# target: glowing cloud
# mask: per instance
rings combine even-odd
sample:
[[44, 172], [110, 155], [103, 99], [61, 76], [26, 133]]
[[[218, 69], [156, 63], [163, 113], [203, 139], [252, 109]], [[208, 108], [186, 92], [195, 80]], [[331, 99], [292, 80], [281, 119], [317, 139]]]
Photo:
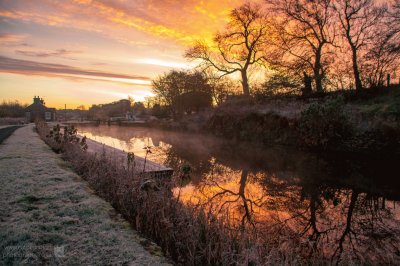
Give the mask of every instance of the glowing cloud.
[[53, 76], [53, 75], [73, 78], [92, 79], [104, 81], [109, 81], [123, 83], [128, 84], [147, 85], [151, 85], [150, 79], [146, 77], [134, 76], [89, 70], [80, 69], [75, 67], [59, 64], [54, 64], [42, 63], [34, 61], [16, 59], [0, 56], [0, 72], [5, 73], [12, 73], [17, 74], [32, 75]]
[[[45, 0], [30, 1], [20, 0], [0, 1], [0, 95], [9, 99], [20, 99], [38, 88], [43, 96], [49, 95], [61, 103], [67, 95], [70, 102], [89, 105], [95, 102], [104, 101], [108, 97], [113, 100], [119, 95], [130, 93], [136, 99], [142, 98], [146, 95], [151, 95], [151, 79], [171, 68], [186, 69], [191, 67], [182, 56], [186, 48], [199, 39], [210, 42], [214, 33], [224, 27], [231, 9], [243, 3], [246, 0], [137, 0], [133, 1], [123, 0], [67, 0], [63, 1]], [[110, 92], [98, 97], [94, 95], [99, 89]], [[34, 58], [39, 61], [30, 61]]]
[[176, 68], [187, 69], [191, 67], [190, 64], [186, 63], [179, 62], [167, 61], [159, 59], [152, 58], [148, 58], [146, 59], [140, 59], [134, 60], [134, 63], [145, 64], [150, 65], [161, 66], [171, 68]]

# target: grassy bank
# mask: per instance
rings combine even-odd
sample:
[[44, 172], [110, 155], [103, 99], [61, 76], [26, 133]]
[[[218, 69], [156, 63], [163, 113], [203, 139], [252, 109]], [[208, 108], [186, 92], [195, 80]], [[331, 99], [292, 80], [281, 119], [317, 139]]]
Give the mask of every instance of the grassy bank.
[[[162, 257], [152, 255], [142, 247], [141, 243], [150, 243], [148, 240], [141, 238], [119, 214], [106, 202], [94, 194], [93, 190], [89, 188], [88, 184], [72, 171], [69, 165], [50, 149], [39, 137], [32, 126], [26, 126], [15, 131], [0, 147], [0, 167], [1, 171], [0, 202], [0, 265], [128, 265], [132, 264], [147, 265], [157, 265], [164, 264], [166, 260]], [[148, 245], [150, 249], [156, 245]], [[160, 252], [153, 248], [155, 253]]]
[[25, 117], [0, 117], [0, 126], [5, 125], [20, 125], [25, 123]]
[[275, 144], [295, 146], [315, 150], [363, 153], [367, 154], [378, 153], [400, 154], [400, 89], [397, 85], [389, 88], [382, 88], [370, 89], [363, 92], [347, 91], [340, 91], [306, 97], [294, 96], [280, 96], [264, 98], [256, 97], [236, 97], [229, 100], [217, 107], [204, 110], [194, 114], [184, 116], [175, 121], [167, 120], [153, 121], [150, 126], [171, 130], [198, 132], [209, 134], [224, 138], [261, 143], [267, 145]]
[[400, 89], [392, 89], [377, 92], [373, 91], [368, 93], [357, 95], [349, 93], [334, 93], [324, 97], [303, 99], [299, 98], [285, 98], [271, 99], [258, 102], [254, 99], [229, 102], [215, 109], [202, 124], [202, 130], [221, 137], [248, 141], [261, 142], [265, 144], [278, 144], [298, 146], [312, 149], [338, 151], [348, 151], [366, 153], [381, 153], [400, 154]]

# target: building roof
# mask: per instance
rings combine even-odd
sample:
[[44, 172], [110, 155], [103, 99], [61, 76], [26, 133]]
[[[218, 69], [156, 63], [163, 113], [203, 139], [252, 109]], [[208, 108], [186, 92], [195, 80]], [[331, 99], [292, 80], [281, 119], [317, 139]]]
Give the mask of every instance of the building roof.
[[48, 108], [45, 106], [41, 104], [34, 103], [32, 104], [27, 107], [26, 107], [25, 111], [36, 111], [34, 112], [39, 111], [44, 111], [42, 112], [48, 111], [54, 111], [54, 109], [52, 110], [52, 108]]
[[44, 105], [44, 100], [38, 97], [34, 97], [33, 99], [34, 101], [32, 104], [25, 108], [25, 111], [28, 112], [55, 112], [55, 108], [49, 108]]

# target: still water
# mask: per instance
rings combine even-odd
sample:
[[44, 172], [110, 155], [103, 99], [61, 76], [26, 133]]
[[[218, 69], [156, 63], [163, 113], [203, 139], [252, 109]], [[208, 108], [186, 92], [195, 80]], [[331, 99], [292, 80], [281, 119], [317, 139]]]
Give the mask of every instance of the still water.
[[206, 210], [229, 219], [234, 227], [255, 229], [261, 237], [272, 238], [291, 249], [299, 248], [331, 258], [333, 262], [351, 260], [362, 261], [366, 263], [400, 263], [400, 179], [398, 158], [368, 157], [352, 156], [344, 154], [308, 153], [293, 149], [227, 141], [203, 135], [165, 131], [141, 127], [100, 126], [92, 127], [85, 126], [78, 129], [79, 133], [99, 142], [145, 157], [144, 146], [150, 146], [152, 154], [148, 154], [148, 159], [172, 168], [179, 180], [173, 194], [186, 204], [197, 204]]

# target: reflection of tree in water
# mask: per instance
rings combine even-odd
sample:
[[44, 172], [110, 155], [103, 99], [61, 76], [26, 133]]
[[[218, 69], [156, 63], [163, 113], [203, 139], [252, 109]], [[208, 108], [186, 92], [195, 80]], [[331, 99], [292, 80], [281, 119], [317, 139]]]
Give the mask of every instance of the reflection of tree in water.
[[[240, 221], [240, 228], [244, 228], [247, 223], [260, 229], [270, 228], [266, 237], [283, 239], [275, 241], [280, 243], [290, 238], [296, 238], [303, 244], [302, 249], [309, 257], [316, 256], [330, 257], [333, 263], [338, 263], [345, 258], [357, 261], [375, 261], [390, 262], [391, 256], [394, 261], [399, 261], [399, 249], [398, 244], [400, 233], [399, 228], [400, 222], [394, 218], [393, 209], [388, 206], [386, 198], [364, 189], [365, 183], [362, 175], [361, 180], [353, 180], [350, 186], [348, 179], [344, 184], [334, 180], [327, 174], [322, 175], [322, 169], [327, 170], [326, 162], [317, 160], [313, 166], [313, 170], [307, 171], [309, 175], [287, 177], [284, 173], [285, 178], [279, 178], [273, 175], [255, 175], [244, 169], [235, 180], [236, 188], [227, 187], [223, 178], [210, 175], [203, 180], [200, 190], [208, 199], [207, 206], [211, 207], [217, 212], [228, 211], [237, 211], [242, 214]], [[262, 193], [245, 193], [246, 186], [257, 183]], [[302, 173], [302, 169], [297, 168], [296, 174]], [[303, 165], [308, 168], [310, 164]]]
[[[339, 263], [344, 254], [360, 261], [365, 259], [370, 260], [380, 259], [384, 261], [388, 259], [388, 254], [399, 254], [399, 249], [392, 243], [397, 243], [400, 233], [398, 229], [399, 221], [394, 220], [393, 210], [385, 205], [385, 197], [373, 196], [370, 192], [366, 193], [360, 189], [355, 182], [351, 187], [338, 184], [334, 185], [330, 184], [330, 180], [313, 178], [301, 178], [299, 182], [276, 183], [274, 179], [266, 178], [263, 184], [267, 192], [273, 196], [282, 199], [282, 193], [285, 193], [286, 200], [282, 201], [286, 204], [279, 203], [280, 210], [288, 213], [289, 218], [283, 219], [276, 217], [277, 224], [285, 224], [295, 231], [298, 237], [308, 239], [310, 257], [314, 253], [330, 256], [333, 262]], [[293, 186], [299, 187], [297, 191], [293, 191]]]
[[[198, 156], [194, 156], [189, 149], [181, 149], [175, 146], [169, 146], [164, 149], [165, 157], [163, 164], [175, 169], [175, 174], [180, 175], [184, 166], [189, 165], [191, 169], [190, 171], [190, 175], [192, 182], [196, 183], [196, 181], [198, 182], [205, 174], [209, 172], [212, 166], [211, 157]], [[185, 158], [191, 158], [189, 160]]]
[[[254, 228], [255, 224], [252, 217], [254, 210], [254, 206], [260, 207], [261, 199], [255, 199], [249, 198], [246, 192], [246, 186], [248, 182], [249, 170], [243, 170], [240, 175], [240, 177], [237, 185], [237, 189], [233, 189], [227, 188], [217, 182], [211, 178], [211, 179], [202, 181], [202, 185], [199, 189], [204, 196], [209, 196], [207, 192], [207, 186], [212, 186], [216, 187], [220, 190], [214, 194], [208, 199], [207, 203], [213, 204], [215, 201], [220, 202], [215, 210], [217, 214], [221, 214], [223, 212], [227, 212], [230, 208], [228, 215], [234, 215], [235, 211], [243, 216], [239, 219], [242, 230], [244, 229], [247, 223], [251, 224]], [[228, 200], [224, 200], [224, 198], [229, 198]]]
[[279, 148], [262, 148], [248, 144], [243, 145], [217, 141], [188, 134], [178, 134], [146, 129], [135, 129], [121, 130], [113, 130], [114, 137], [128, 141], [134, 138], [150, 137], [154, 143], [161, 143], [154, 154], [162, 154], [164, 163], [179, 172], [185, 164], [190, 165], [192, 182], [196, 187], [191, 193], [200, 199], [204, 207], [229, 218], [232, 226], [244, 230], [257, 231], [256, 235], [260, 241], [269, 241], [268, 244], [283, 248], [283, 244], [292, 241], [304, 256], [332, 258], [332, 263], [337, 263], [352, 259], [360, 261], [376, 261], [387, 263], [391, 257], [394, 262], [400, 262], [399, 239], [400, 222], [393, 217], [392, 200], [399, 200], [398, 182], [393, 166], [397, 166], [395, 160], [372, 160], [363, 164], [353, 163], [359, 159], [342, 160], [341, 156], [334, 156], [328, 159], [305, 153]]
[[213, 166], [213, 171], [203, 177], [202, 181], [197, 188], [203, 197], [202, 203], [205, 209], [212, 209], [214, 213], [226, 218], [230, 219], [230, 225], [233, 229], [248, 230], [253, 231], [264, 224], [271, 222], [271, 217], [267, 216], [266, 209], [273, 199], [266, 193], [264, 193], [260, 184], [264, 177], [263, 172], [253, 172], [247, 169], [241, 170], [232, 170], [216, 162]]

